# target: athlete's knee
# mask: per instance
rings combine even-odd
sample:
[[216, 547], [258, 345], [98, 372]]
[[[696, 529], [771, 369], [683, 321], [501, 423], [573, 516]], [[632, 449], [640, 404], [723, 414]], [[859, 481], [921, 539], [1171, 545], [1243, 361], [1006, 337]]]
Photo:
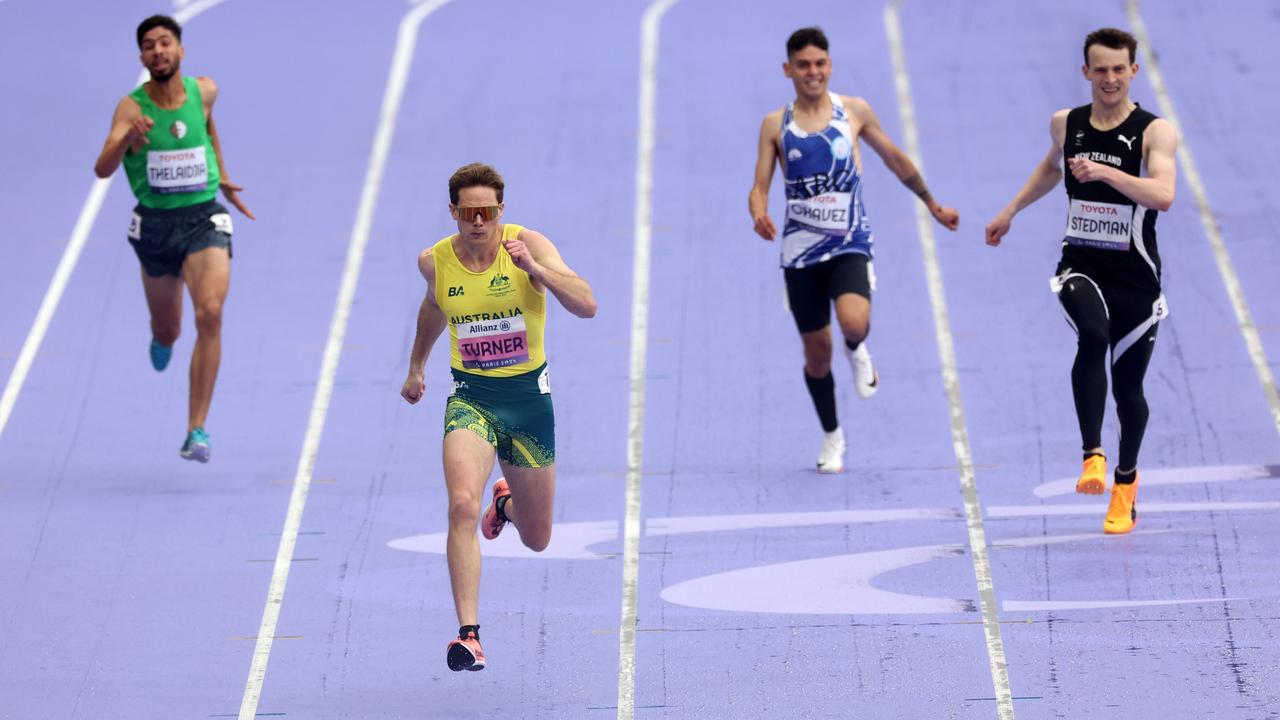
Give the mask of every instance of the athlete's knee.
[[531, 528], [529, 527], [518, 528], [522, 542], [526, 547], [535, 552], [542, 552], [548, 547], [551, 537], [551, 527], [549, 523], [542, 527]]
[[198, 332], [202, 334], [215, 334], [221, 331], [223, 313], [221, 301], [204, 301], [197, 304], [195, 311], [196, 323]]
[[1149, 415], [1149, 409], [1142, 386], [1121, 382], [1113, 382], [1112, 394], [1116, 402], [1117, 415], [1122, 422], [1140, 422], [1145, 423]]
[[865, 340], [869, 332], [869, 317], [863, 317], [840, 322], [844, 340], [848, 343], [858, 344]]
[[180, 335], [180, 323], [166, 321], [160, 322], [152, 321], [152, 334], [154, 339], [160, 344], [167, 347], [173, 346], [176, 342]]
[[831, 372], [831, 363], [829, 354], [825, 359], [819, 360], [806, 356], [805, 363], [805, 373], [812, 378], [824, 378]]
[[449, 507], [449, 521], [451, 526], [469, 527], [474, 528], [480, 520], [480, 502], [478, 498], [468, 494], [457, 493], [450, 496]]
[[822, 333], [804, 337], [804, 356], [806, 370], [811, 377], [825, 377], [830, 370], [832, 354], [832, 341], [828, 333]]
[[1105, 354], [1109, 346], [1109, 335], [1107, 327], [1102, 324], [1095, 325], [1091, 324], [1083, 324], [1078, 327], [1078, 348], [1080, 352], [1091, 354]]
[[531, 535], [533, 536], [521, 534], [522, 542], [526, 547], [535, 552], [542, 552], [549, 546], [550, 538], [550, 528], [544, 533], [538, 533]]

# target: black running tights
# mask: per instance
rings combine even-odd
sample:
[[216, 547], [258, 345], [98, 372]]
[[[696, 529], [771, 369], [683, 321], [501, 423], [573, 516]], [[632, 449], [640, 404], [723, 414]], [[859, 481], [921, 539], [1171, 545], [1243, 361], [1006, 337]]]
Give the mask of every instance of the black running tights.
[[[1072, 370], [1072, 386], [1084, 451], [1101, 446], [1101, 430], [1104, 417], [1107, 388], [1107, 354], [1126, 335], [1151, 315], [1150, 299], [1126, 308], [1124, 296], [1113, 296], [1107, 306], [1095, 286], [1085, 278], [1076, 277], [1068, 280], [1060, 293], [1060, 300], [1078, 335], [1077, 351]], [[1125, 350], [1119, 358], [1112, 358], [1111, 378], [1120, 430], [1118, 469], [1129, 470], [1135, 467], [1148, 420], [1149, 412], [1143, 389], [1143, 381], [1152, 355], [1157, 325], [1153, 325], [1143, 336]]]

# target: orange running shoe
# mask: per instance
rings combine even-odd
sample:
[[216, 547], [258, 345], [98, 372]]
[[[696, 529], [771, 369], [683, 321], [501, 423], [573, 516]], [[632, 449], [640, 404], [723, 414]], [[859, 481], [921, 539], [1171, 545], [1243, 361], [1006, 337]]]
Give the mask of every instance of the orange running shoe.
[[508, 522], [504, 514], [498, 514], [498, 502], [500, 498], [510, 496], [511, 492], [505, 478], [499, 478], [495, 483], [492, 490], [492, 500], [490, 504], [485, 510], [482, 518], [481, 527], [482, 536], [488, 539], [495, 539]]
[[1083, 468], [1076, 485], [1076, 492], [1080, 494], [1099, 495], [1105, 491], [1107, 471], [1105, 455], [1095, 454], [1090, 456], [1083, 461]]
[[1104, 523], [1104, 533], [1109, 534], [1125, 534], [1130, 532], [1136, 524], [1136, 499], [1138, 488], [1138, 479], [1135, 472], [1134, 482], [1130, 484], [1114, 484], [1107, 514]]
[[447, 664], [451, 671], [479, 671], [485, 668], [485, 656], [476, 631], [472, 629], [478, 626], [465, 626], [465, 632], [448, 644], [447, 651]]

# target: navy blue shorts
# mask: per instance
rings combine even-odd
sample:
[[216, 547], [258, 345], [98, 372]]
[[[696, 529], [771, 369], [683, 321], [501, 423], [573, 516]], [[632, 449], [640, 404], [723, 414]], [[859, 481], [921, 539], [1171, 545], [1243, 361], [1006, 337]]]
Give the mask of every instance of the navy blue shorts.
[[136, 206], [127, 237], [148, 276], [180, 275], [183, 263], [188, 255], [212, 247], [226, 248], [230, 257], [232, 225], [228, 210], [213, 200], [184, 208], [160, 209]]

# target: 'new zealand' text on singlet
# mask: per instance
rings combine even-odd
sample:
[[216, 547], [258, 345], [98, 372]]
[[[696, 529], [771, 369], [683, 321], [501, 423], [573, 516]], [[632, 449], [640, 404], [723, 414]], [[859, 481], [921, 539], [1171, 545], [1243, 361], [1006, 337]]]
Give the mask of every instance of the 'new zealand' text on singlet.
[[826, 128], [813, 134], [803, 131], [794, 120], [794, 103], [788, 105], [783, 114], [780, 140], [787, 202], [786, 219], [782, 234], [781, 265], [786, 268], [802, 268], [826, 261], [835, 256], [848, 253], [872, 254], [872, 233], [861, 195], [861, 177], [854, 159], [854, 138], [840, 95], [831, 92], [832, 116]]
[[[1160, 259], [1157, 251], [1155, 227], [1157, 211], [1140, 205], [1106, 183], [1099, 181], [1080, 183], [1067, 168], [1064, 174], [1069, 205], [1062, 264], [1099, 281], [1113, 282], [1156, 291], [1160, 289]], [[1133, 176], [1141, 176], [1143, 153], [1142, 140], [1145, 129], [1157, 116], [1137, 106], [1117, 128], [1105, 131], [1094, 128], [1090, 122], [1091, 104], [1071, 109], [1068, 115], [1063, 160], [1079, 157], [1119, 169]]]
[[[435, 301], [446, 316], [450, 335], [451, 367], [456, 370], [493, 377], [507, 377], [524, 374], [545, 364], [544, 333], [546, 314], [546, 293], [534, 287], [528, 274], [516, 266], [503, 245], [499, 244], [496, 256], [489, 267], [481, 271], [472, 271], [461, 263], [453, 249], [454, 235], [437, 242], [432, 251], [435, 267]], [[503, 240], [516, 238], [523, 227], [507, 223], [500, 231]]]

